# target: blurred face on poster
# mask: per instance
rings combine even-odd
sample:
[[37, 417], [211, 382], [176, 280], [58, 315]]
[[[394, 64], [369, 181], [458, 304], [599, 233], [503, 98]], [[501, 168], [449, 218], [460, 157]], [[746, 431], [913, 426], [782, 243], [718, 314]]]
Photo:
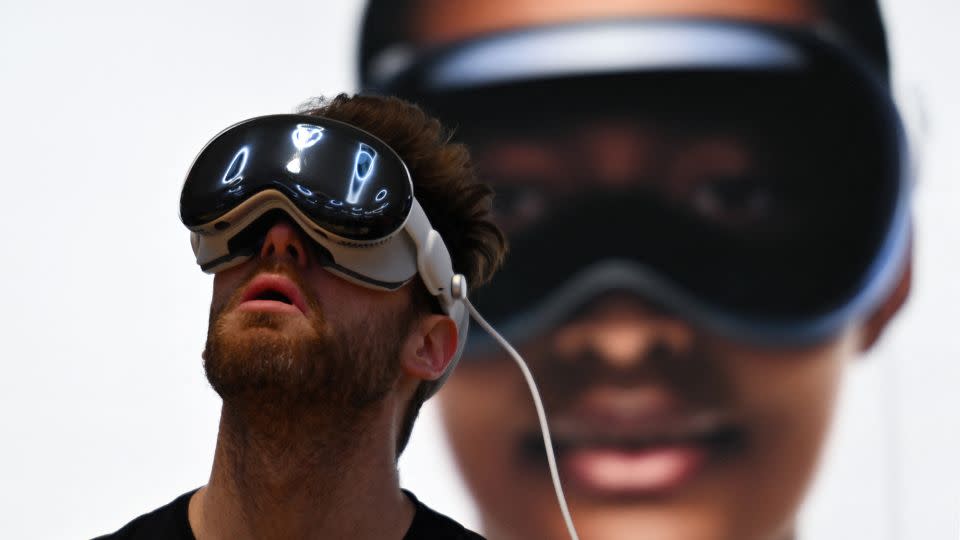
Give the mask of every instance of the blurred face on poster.
[[[882, 86], [856, 79], [864, 91], [837, 92], [847, 68], [821, 65], [821, 50], [789, 32], [822, 24], [828, 17], [818, 2], [708, 1], [420, 1], [407, 14], [411, 42], [428, 50], [455, 49], [427, 59], [424, 69], [389, 88], [411, 97], [458, 129], [458, 137], [472, 147], [481, 177], [496, 187], [495, 215], [512, 242], [504, 272], [476, 299], [479, 310], [501, 325], [528, 362], [543, 394], [562, 480], [578, 531], [583, 538], [733, 539], [782, 540], [793, 536], [795, 516], [816, 469], [847, 363], [874, 343], [907, 294], [909, 272], [899, 135], [892, 119]], [[547, 469], [539, 428], [526, 386], [507, 356], [473, 339], [465, 360], [440, 396], [448, 436], [489, 538], [566, 538]], [[618, 68], [596, 73], [578, 54], [588, 50], [591, 62], [605, 53], [605, 39], [621, 45], [604, 60]], [[646, 55], [656, 42], [658, 69], [630, 70], [623, 63]], [[571, 62], [590, 76], [550, 70], [557, 62]], [[738, 69], [728, 69], [734, 44], [751, 51], [737, 58]], [[639, 29], [615, 21], [665, 20]], [[490, 65], [483, 84], [470, 68]], [[799, 56], [805, 68], [780, 69]], [[600, 22], [607, 38], [593, 32], [589, 22]], [[662, 69], [665, 57], [684, 69]], [[541, 72], [519, 82], [516, 73]]]

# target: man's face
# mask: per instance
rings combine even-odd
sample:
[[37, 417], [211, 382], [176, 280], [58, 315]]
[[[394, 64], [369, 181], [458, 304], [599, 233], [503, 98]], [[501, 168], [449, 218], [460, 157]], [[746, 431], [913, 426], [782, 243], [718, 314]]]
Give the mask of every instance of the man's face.
[[[789, 533], [798, 507], [812, 476], [828, 428], [845, 363], [861, 348], [861, 331], [853, 326], [830, 340], [804, 348], [763, 348], [723, 338], [652, 306], [642, 298], [614, 294], [597, 300], [572, 319], [520, 347], [542, 390], [557, 450], [560, 473], [579, 533], [585, 538], [617, 538], [779, 540]], [[761, 226], [779, 215], [764, 193], [735, 192], [748, 197], [732, 205], [711, 188], [714, 178], [749, 178], [760, 172], [770, 154], [762, 142], [735, 130], [666, 135], [654, 122], [648, 129], [606, 119], [545, 142], [530, 144], [501, 137], [476, 147], [477, 164], [485, 180], [500, 178], [499, 218], [509, 234], [545, 211], [541, 200], [524, 196], [523, 182], [546, 182], [551, 192], [561, 194], [587, 177], [592, 185], [610, 187], [649, 178], [665, 202], [684, 206], [723, 227]], [[502, 355], [467, 357], [440, 395], [448, 434], [467, 482], [481, 508], [486, 532], [495, 539], [562, 538], [566, 535], [547, 472], [539, 430], [529, 394], [515, 367]], [[411, 20], [418, 42], [438, 44], [485, 32], [581, 19], [623, 16], [705, 16], [809, 25], [820, 17], [816, 2], [780, 2], [693, 0], [509, 2], [459, 2], [453, 11], [447, 3], [423, 0]]]
[[258, 255], [245, 263], [216, 274], [205, 357], [205, 368], [212, 386], [225, 399], [328, 407], [346, 413], [362, 410], [382, 398], [393, 387], [399, 374], [398, 351], [407, 329], [409, 302], [405, 290], [395, 294], [373, 291], [349, 283], [328, 272], [317, 263], [311, 243], [295, 225], [282, 220], [270, 226]]

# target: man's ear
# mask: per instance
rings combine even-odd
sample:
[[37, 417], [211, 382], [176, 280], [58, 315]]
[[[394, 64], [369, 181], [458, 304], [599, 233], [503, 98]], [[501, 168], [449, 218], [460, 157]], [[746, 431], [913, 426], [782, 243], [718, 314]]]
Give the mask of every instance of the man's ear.
[[904, 305], [910, 293], [912, 280], [912, 244], [908, 249], [906, 255], [907, 259], [896, 287], [892, 290], [885, 301], [877, 307], [863, 325], [863, 340], [861, 346], [861, 351], [866, 352], [876, 344], [887, 325], [893, 317]]
[[446, 315], [430, 314], [421, 318], [414, 326], [404, 345], [401, 359], [403, 372], [413, 377], [424, 380], [436, 380], [444, 373], [457, 349], [458, 339], [457, 329], [453, 320]]

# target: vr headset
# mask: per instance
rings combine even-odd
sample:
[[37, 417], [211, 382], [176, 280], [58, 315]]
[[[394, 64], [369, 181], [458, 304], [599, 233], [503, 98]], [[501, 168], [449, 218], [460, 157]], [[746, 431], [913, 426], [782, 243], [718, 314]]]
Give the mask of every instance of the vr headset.
[[[910, 166], [901, 121], [887, 85], [857, 53], [827, 34], [777, 26], [706, 20], [641, 19], [578, 23], [506, 32], [420, 52], [386, 50], [374, 59], [362, 85], [369, 91], [410, 99], [458, 130], [458, 139], [470, 145], [481, 179], [492, 184], [497, 194], [493, 210], [511, 240], [511, 257], [492, 281], [473, 301], [511, 342], [533, 339], [605, 297], [632, 295], [722, 335], [763, 345], [800, 346], [827, 339], [855, 320], [866, 317], [890, 291], [903, 268], [909, 241]], [[480, 350], [486, 344], [480, 335], [471, 338], [471, 349]]]
[[331, 119], [302, 115], [273, 115], [250, 119], [233, 125], [214, 137], [197, 156], [186, 178], [180, 200], [180, 217], [191, 233], [191, 243], [199, 265], [205, 272], [216, 273], [254, 257], [271, 221], [263, 217], [278, 211], [287, 215], [315, 242], [320, 263], [329, 271], [357, 285], [378, 290], [396, 290], [418, 275], [442, 308], [456, 323], [458, 331], [458, 349], [443, 378], [435, 382], [434, 393], [456, 365], [466, 341], [469, 315], [461, 300], [467, 295], [464, 276], [454, 274], [448, 250], [414, 196], [412, 180], [404, 163], [390, 147], [366, 131]]

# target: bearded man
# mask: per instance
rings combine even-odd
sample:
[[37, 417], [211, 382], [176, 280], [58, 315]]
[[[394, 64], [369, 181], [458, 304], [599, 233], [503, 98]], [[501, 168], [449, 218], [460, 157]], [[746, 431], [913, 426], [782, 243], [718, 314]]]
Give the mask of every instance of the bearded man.
[[200, 153], [187, 176], [181, 199], [181, 218], [190, 230], [198, 264], [214, 278], [208, 337], [203, 357], [207, 378], [224, 401], [210, 483], [134, 520], [108, 538], [127, 539], [162, 538], [230, 538], [473, 539], [481, 537], [428, 508], [399, 486], [397, 463], [422, 402], [436, 391], [460, 355], [466, 330], [465, 283], [480, 285], [498, 268], [505, 249], [502, 235], [489, 219], [491, 190], [475, 180], [466, 148], [452, 144], [441, 125], [418, 108], [397, 99], [340, 95], [330, 101], [321, 100], [299, 114], [265, 116], [241, 122], [220, 133]]

